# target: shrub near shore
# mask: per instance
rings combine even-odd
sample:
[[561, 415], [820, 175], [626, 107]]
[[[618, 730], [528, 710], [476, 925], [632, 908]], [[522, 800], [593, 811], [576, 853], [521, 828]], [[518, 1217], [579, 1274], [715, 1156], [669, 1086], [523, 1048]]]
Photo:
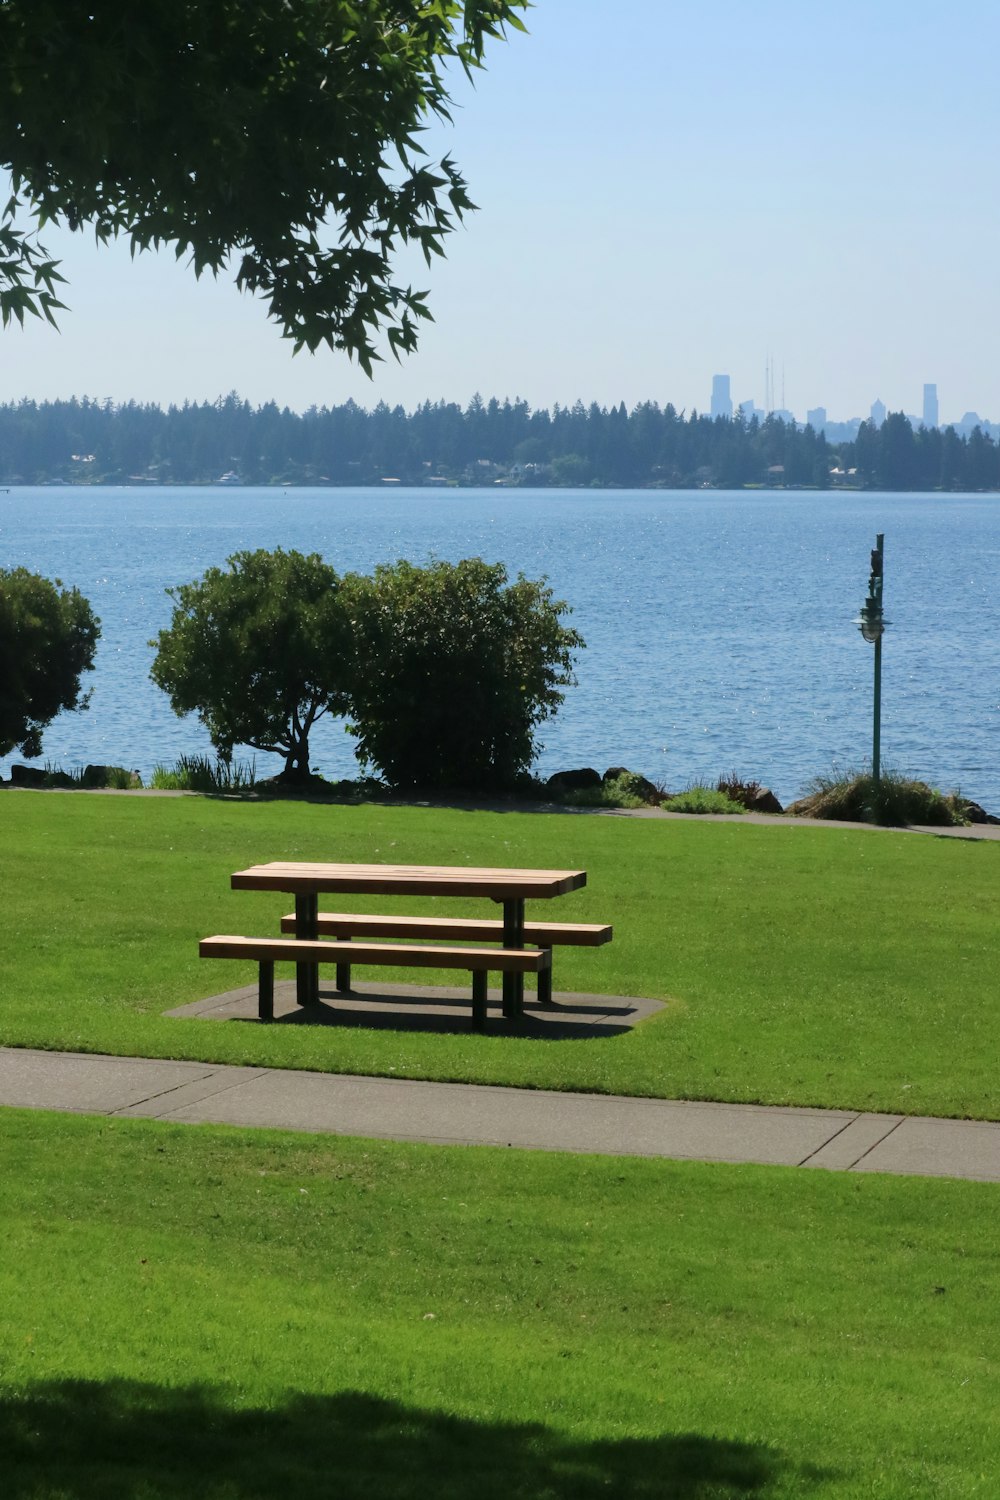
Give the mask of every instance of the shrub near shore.
[[923, 825], [954, 826], [968, 823], [971, 804], [957, 793], [944, 794], [922, 781], [908, 778], [896, 771], [883, 769], [877, 782], [871, 773], [850, 771], [815, 777], [805, 797], [790, 805], [787, 810], [790, 815], [828, 820], [869, 822], [887, 826]]

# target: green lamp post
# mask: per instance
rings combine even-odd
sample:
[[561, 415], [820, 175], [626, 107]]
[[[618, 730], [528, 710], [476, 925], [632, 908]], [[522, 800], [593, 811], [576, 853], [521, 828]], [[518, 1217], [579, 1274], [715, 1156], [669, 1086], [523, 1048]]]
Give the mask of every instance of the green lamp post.
[[873, 742], [872, 759], [873, 784], [877, 790], [880, 780], [881, 657], [882, 639], [887, 622], [884, 618], [882, 605], [884, 573], [884, 534], [877, 534], [875, 548], [871, 553], [871, 568], [868, 586], [868, 594], [857, 621], [864, 640], [874, 645]]

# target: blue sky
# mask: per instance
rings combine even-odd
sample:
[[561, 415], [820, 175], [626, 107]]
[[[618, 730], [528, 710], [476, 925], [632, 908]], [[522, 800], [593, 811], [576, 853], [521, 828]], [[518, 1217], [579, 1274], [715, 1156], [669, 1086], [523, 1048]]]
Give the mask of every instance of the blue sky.
[[434, 132], [433, 143], [457, 157], [480, 209], [451, 239], [448, 257], [427, 273], [421, 260], [401, 267], [405, 278], [428, 288], [436, 321], [423, 332], [420, 351], [399, 366], [389, 359], [371, 383], [341, 354], [293, 355], [257, 303], [226, 282], [199, 281], [170, 255], [131, 260], [125, 246], [97, 250], [85, 235], [46, 234], [71, 282], [59, 334], [39, 325], [0, 333], [0, 400], [81, 396], [160, 401], [213, 398], [234, 388], [254, 403], [273, 398], [296, 409], [354, 398], [363, 404], [520, 395], [532, 404], [669, 400], [681, 407], [707, 407], [712, 373], [730, 372], [734, 398], [764, 401], [764, 361], [773, 357], [776, 396], [799, 415], [822, 403], [834, 419], [866, 414], [876, 396], [893, 408], [919, 413], [923, 381], [938, 383], [942, 420], [956, 420], [969, 408], [1000, 421], [997, 60], [1000, 55], [1000, 9], [995, 0], [958, 0], [948, 9], [927, 0], [843, 0], [836, 5], [772, 0], [679, 4], [671, 0], [540, 0], [527, 20], [531, 33], [494, 48], [474, 90], [456, 79], [455, 130]]

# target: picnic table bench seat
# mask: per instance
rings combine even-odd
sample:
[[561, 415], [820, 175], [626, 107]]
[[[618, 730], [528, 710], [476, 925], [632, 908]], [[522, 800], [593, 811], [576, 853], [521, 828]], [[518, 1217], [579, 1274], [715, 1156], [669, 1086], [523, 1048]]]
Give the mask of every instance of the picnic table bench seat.
[[541, 974], [551, 966], [550, 949], [461, 948], [449, 946], [251, 937], [236, 935], [214, 935], [199, 942], [199, 957], [251, 961], [258, 963], [258, 1016], [263, 1021], [274, 1020], [274, 966], [276, 962], [320, 964], [324, 963], [462, 969], [472, 974], [472, 1010], [474, 1023], [481, 1028], [486, 1024], [488, 972]]
[[[430, 941], [503, 942], [504, 922], [496, 919], [477, 919], [334, 912], [319, 912], [316, 923], [317, 934], [347, 941], [360, 937]], [[523, 926], [524, 941], [538, 948], [550, 950], [555, 946], [600, 946], [612, 940], [613, 932], [611, 925], [599, 924], [528, 921]], [[552, 1003], [552, 969], [551, 964], [538, 971], [538, 1000], [542, 1003]], [[345, 962], [337, 967], [337, 988], [344, 992], [350, 990], [350, 964]], [[296, 914], [290, 913], [281, 918], [281, 932], [296, 933]]]

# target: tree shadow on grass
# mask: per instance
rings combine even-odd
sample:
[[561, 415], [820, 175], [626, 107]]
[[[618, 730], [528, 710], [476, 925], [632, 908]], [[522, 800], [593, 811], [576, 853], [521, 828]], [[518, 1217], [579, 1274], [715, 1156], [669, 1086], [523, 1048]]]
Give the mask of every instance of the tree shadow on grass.
[[295, 1394], [266, 1409], [233, 1408], [223, 1393], [209, 1387], [170, 1388], [121, 1380], [49, 1382], [32, 1386], [23, 1397], [0, 1399], [0, 1446], [5, 1500], [267, 1500], [362, 1500], [571, 1500], [740, 1500], [740, 1496], [764, 1500], [794, 1468], [794, 1494], [806, 1494], [819, 1473], [794, 1467], [773, 1449], [691, 1434], [580, 1443], [543, 1424], [488, 1423], [436, 1413], [353, 1392], [327, 1396]]

